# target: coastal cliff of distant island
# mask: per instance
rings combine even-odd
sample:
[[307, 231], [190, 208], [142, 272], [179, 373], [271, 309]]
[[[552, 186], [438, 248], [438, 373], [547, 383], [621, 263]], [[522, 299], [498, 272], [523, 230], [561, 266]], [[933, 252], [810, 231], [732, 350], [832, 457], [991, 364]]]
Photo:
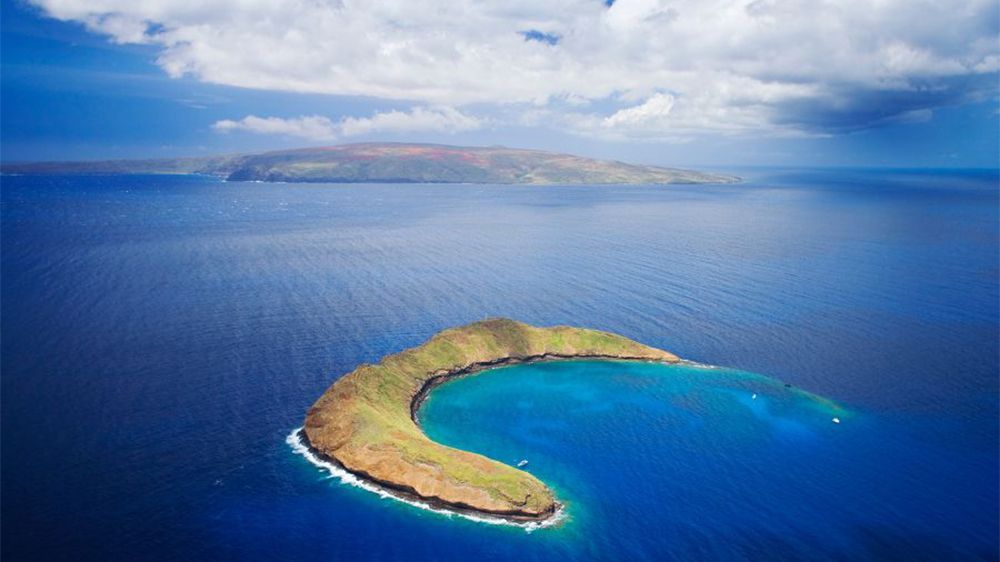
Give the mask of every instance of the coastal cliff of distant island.
[[232, 181], [355, 183], [470, 183], [493, 184], [676, 184], [733, 183], [739, 179], [728, 175], [592, 159], [551, 152], [500, 147], [463, 147], [428, 144], [382, 143], [363, 143], [258, 153], [192, 158], [63, 162], [5, 163], [0, 168], [4, 174], [198, 174], [215, 176]]
[[545, 521], [557, 513], [559, 505], [552, 491], [532, 474], [481, 455], [448, 447], [429, 440], [417, 423], [418, 408], [431, 389], [448, 380], [498, 366], [543, 361], [578, 359], [636, 360], [675, 363], [681, 360], [675, 355], [608, 332], [562, 326], [541, 328], [506, 319], [491, 319], [440, 332], [424, 344], [383, 358], [377, 365], [365, 364], [337, 380], [308, 411], [300, 437], [315, 455], [381, 487], [439, 508], [518, 521]]

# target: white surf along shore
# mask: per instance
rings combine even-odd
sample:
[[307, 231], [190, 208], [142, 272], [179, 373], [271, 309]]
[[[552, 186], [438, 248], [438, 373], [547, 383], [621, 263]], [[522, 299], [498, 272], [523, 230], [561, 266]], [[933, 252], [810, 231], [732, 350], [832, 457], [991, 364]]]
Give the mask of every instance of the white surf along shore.
[[485, 524], [519, 527], [530, 533], [536, 530], [554, 526], [563, 521], [566, 516], [564, 507], [560, 507], [554, 515], [541, 522], [518, 522], [496, 517], [466, 513], [435, 507], [423, 502], [402, 496], [394, 492], [369, 481], [362, 479], [337, 465], [319, 458], [314, 454], [302, 440], [300, 434], [302, 427], [294, 429], [286, 438], [286, 442], [292, 449], [294, 453], [302, 456], [309, 462], [318, 468], [329, 473], [331, 478], [338, 478], [340, 483], [360, 488], [376, 494], [384, 499], [392, 499], [423, 510], [428, 511], [448, 517], [458, 517]]

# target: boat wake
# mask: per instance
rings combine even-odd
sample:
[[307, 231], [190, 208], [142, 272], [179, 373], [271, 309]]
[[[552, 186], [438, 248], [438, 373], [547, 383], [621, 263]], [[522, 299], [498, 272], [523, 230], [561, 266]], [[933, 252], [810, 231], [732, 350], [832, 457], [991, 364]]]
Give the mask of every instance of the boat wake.
[[285, 441], [292, 449], [294, 453], [302, 456], [315, 466], [330, 473], [330, 477], [339, 479], [340, 483], [360, 488], [376, 494], [384, 499], [392, 499], [420, 509], [428, 511], [451, 518], [455, 516], [484, 524], [512, 526], [522, 528], [529, 533], [539, 529], [554, 526], [565, 518], [564, 509], [561, 505], [553, 516], [541, 522], [521, 522], [513, 521], [499, 517], [493, 517], [453, 511], [433, 506], [427, 503], [409, 498], [358, 477], [350, 472], [335, 464], [322, 459], [315, 455], [303, 441], [301, 435], [302, 427], [293, 430], [287, 437]]

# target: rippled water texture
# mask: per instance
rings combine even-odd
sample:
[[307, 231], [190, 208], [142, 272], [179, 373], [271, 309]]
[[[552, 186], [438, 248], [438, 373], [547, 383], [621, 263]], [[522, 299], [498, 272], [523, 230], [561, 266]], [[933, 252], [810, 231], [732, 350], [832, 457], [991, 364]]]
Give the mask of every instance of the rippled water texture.
[[[998, 519], [998, 193], [996, 172], [756, 171], [741, 186], [558, 187], [229, 184], [196, 177], [4, 177], [2, 193], [2, 552], [5, 559], [381, 559], [435, 560], [900, 559], [996, 559]], [[523, 459], [569, 503], [564, 525], [534, 532], [441, 516], [342, 483], [292, 451], [285, 439], [330, 381], [365, 361], [418, 344], [440, 329], [496, 315], [540, 325], [575, 324], [614, 331], [694, 360], [740, 371], [591, 363], [537, 365], [485, 373], [438, 388], [422, 413], [431, 436], [512, 462]], [[835, 400], [850, 412], [839, 426], [798, 388]]]

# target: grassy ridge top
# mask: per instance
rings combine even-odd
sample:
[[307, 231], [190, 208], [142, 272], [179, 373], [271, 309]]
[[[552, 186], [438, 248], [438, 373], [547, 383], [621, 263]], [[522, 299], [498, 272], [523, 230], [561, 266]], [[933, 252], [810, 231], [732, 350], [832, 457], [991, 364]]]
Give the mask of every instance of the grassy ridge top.
[[40, 174], [59, 174], [198, 173], [218, 176], [234, 181], [309, 182], [407, 182], [529, 184], [659, 184], [682, 183], [730, 183], [737, 179], [726, 175], [592, 159], [551, 152], [500, 147], [464, 147], [428, 144], [384, 143], [362, 143], [259, 153], [197, 158], [71, 162], [7, 163], [2, 166], [3, 173]]
[[411, 404], [427, 383], [438, 377], [459, 373], [506, 360], [520, 361], [546, 357], [599, 357], [677, 362], [676, 356], [611, 333], [563, 326], [540, 328], [505, 319], [492, 319], [441, 332], [422, 345], [384, 358], [378, 365], [363, 365], [334, 383], [309, 410], [304, 429], [311, 446], [356, 473], [393, 488], [404, 490], [436, 503], [506, 516], [540, 519], [552, 514], [556, 506], [552, 492], [531, 474], [483, 456], [437, 444], [426, 437], [411, 417]]

